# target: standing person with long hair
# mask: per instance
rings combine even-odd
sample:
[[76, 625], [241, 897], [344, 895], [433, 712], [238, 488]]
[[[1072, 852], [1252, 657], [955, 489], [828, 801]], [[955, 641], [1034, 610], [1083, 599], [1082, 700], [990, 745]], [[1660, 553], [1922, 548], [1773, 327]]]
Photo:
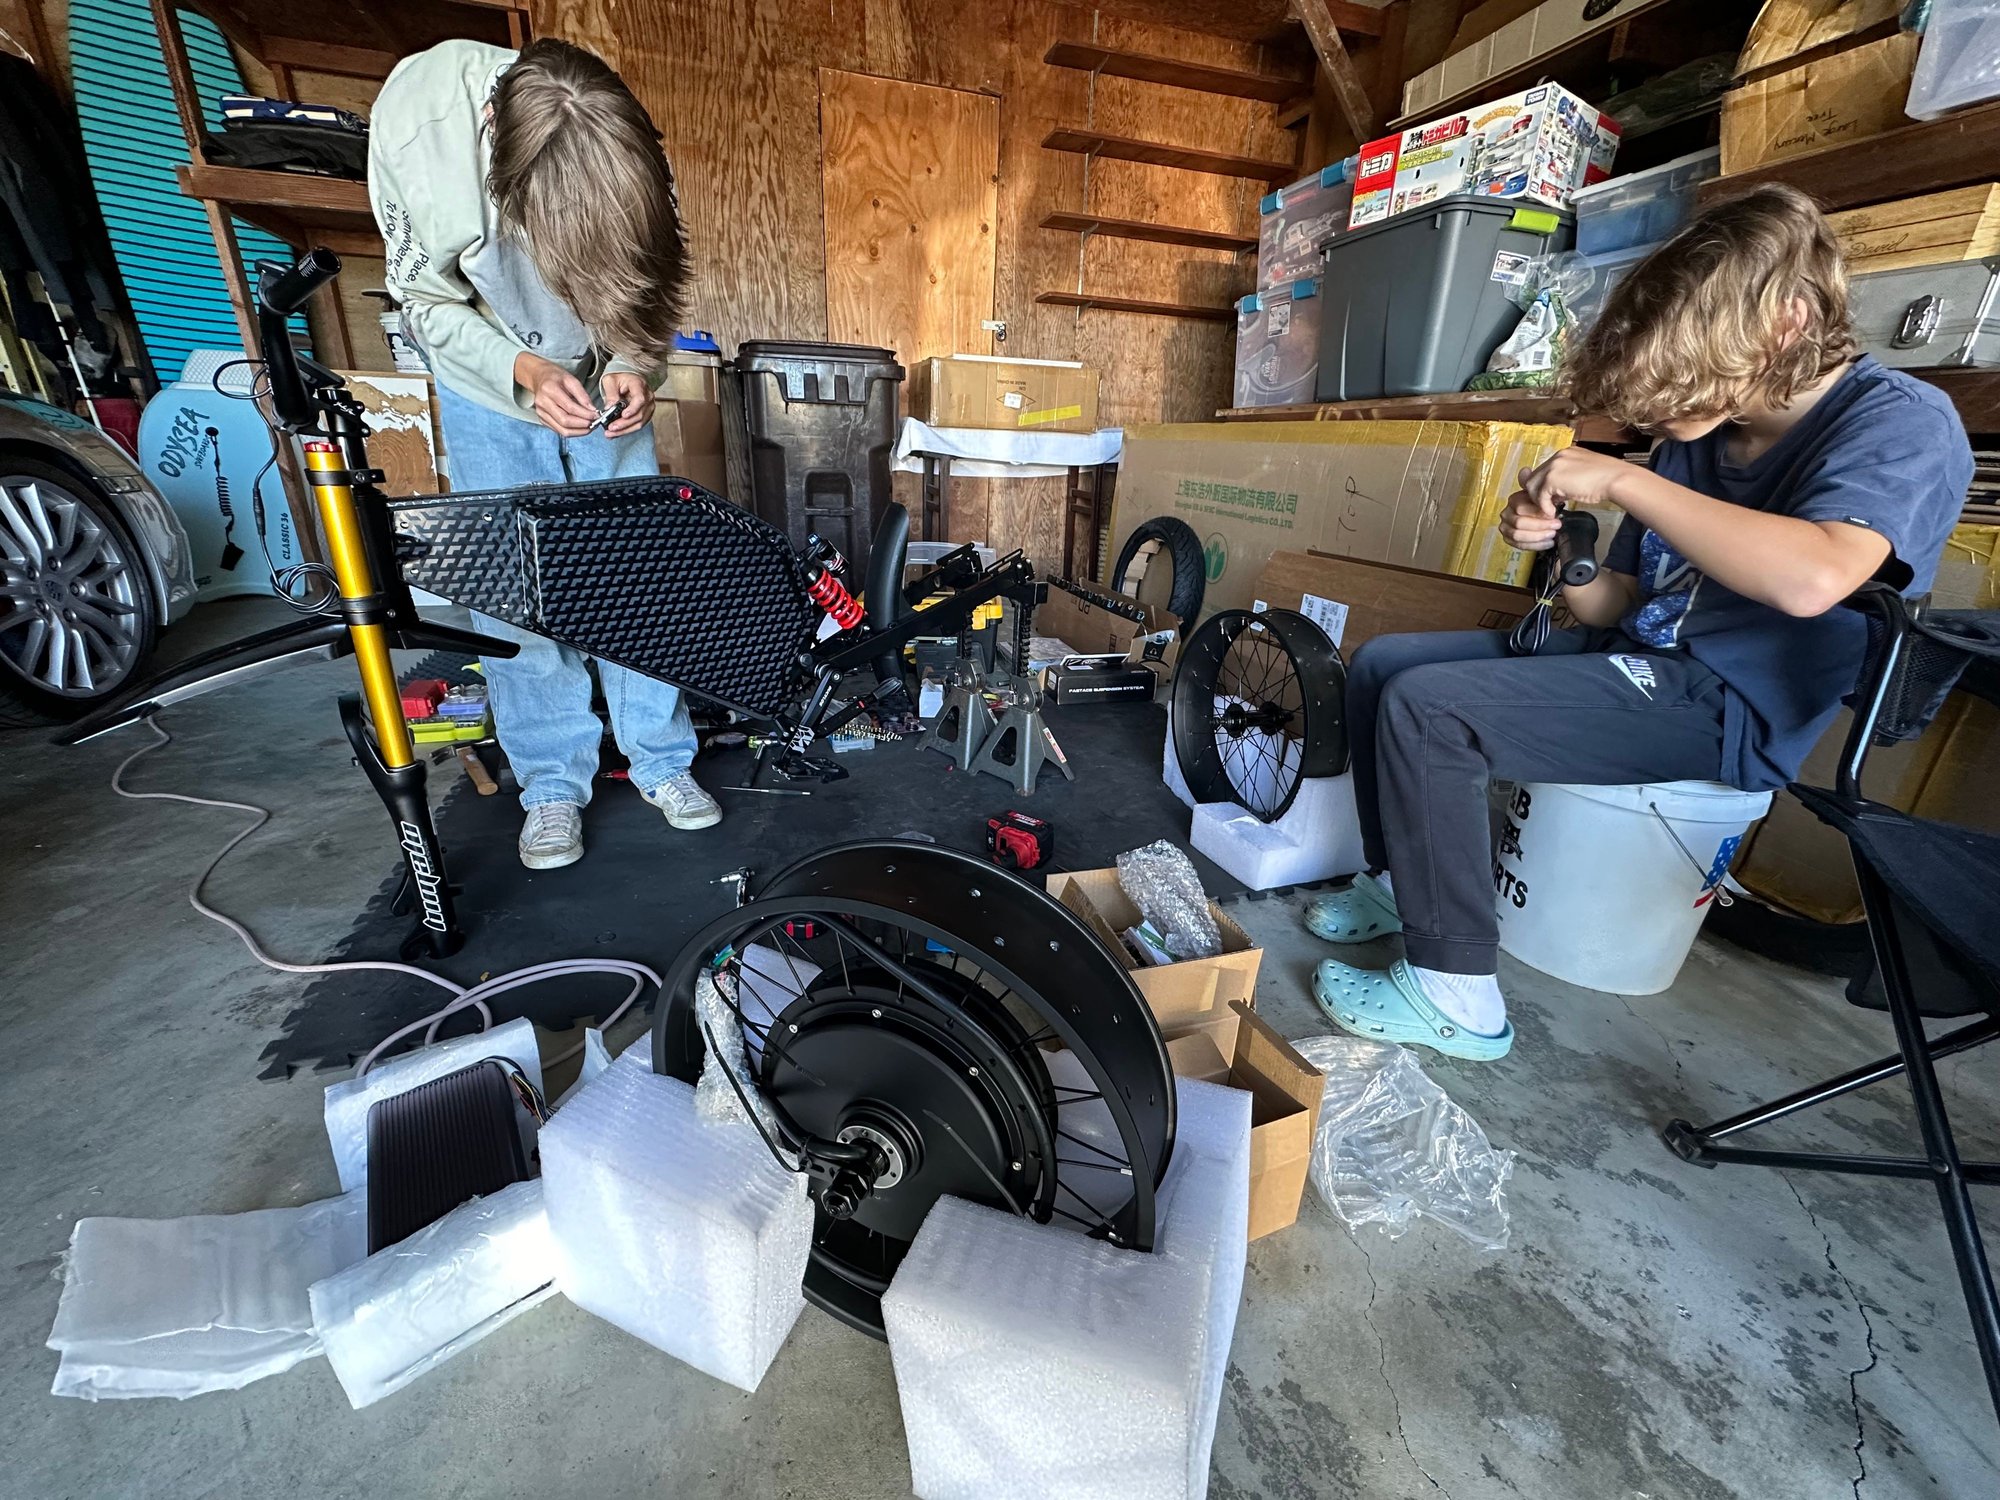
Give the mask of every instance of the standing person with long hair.
[[[654, 375], [665, 362], [684, 308], [688, 258], [672, 172], [650, 117], [618, 75], [592, 52], [547, 38], [517, 52], [470, 41], [447, 42], [399, 62], [376, 100], [371, 118], [369, 192], [386, 247], [387, 284], [402, 306], [405, 326], [432, 368], [453, 488], [466, 491], [657, 474], [650, 424]], [[522, 787], [521, 861], [531, 869], [558, 868], [583, 857], [581, 810], [590, 798], [601, 738], [585, 657], [569, 648], [480, 615], [477, 628], [521, 645], [518, 657], [485, 662], [498, 736]], [[678, 689], [606, 661], [598, 669], [614, 732], [639, 792], [679, 830], [717, 824], [722, 810], [690, 774], [697, 741]]]

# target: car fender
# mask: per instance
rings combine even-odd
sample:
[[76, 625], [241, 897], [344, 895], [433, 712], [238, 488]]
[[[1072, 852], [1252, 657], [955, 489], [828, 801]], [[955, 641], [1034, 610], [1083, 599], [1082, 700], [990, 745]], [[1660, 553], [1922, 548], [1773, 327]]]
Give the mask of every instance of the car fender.
[[184, 530], [168, 502], [148, 481], [130, 454], [87, 421], [53, 405], [23, 397], [0, 398], [0, 449], [28, 456], [41, 456], [78, 470], [97, 483], [137, 541], [163, 624], [181, 617], [194, 603], [196, 587], [191, 549]]

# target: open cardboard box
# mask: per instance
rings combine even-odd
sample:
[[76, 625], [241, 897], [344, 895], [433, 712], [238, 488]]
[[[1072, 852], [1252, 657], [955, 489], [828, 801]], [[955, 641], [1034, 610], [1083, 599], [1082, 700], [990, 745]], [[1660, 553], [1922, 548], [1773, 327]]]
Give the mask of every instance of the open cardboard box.
[[1119, 935], [1142, 922], [1141, 913], [1120, 885], [1116, 868], [1063, 873], [1048, 876], [1047, 890], [1095, 932], [1116, 959], [1128, 970], [1165, 1032], [1172, 1036], [1183, 1030], [1224, 1027], [1233, 1040], [1235, 1025], [1227, 1010], [1233, 1001], [1252, 1004], [1262, 954], [1241, 927], [1212, 901], [1209, 908], [1221, 934], [1223, 951], [1214, 957], [1150, 966], [1135, 956]]
[[1141, 963], [1126, 947], [1118, 933], [1140, 922], [1140, 913], [1119, 884], [1116, 869], [1058, 873], [1047, 880], [1050, 892], [1089, 926], [1130, 973], [1165, 1036], [1174, 1073], [1243, 1089], [1253, 1096], [1249, 1233], [1252, 1240], [1294, 1223], [1299, 1210], [1323, 1085], [1323, 1078], [1254, 1012], [1254, 995], [1262, 954], [1241, 927], [1212, 901], [1209, 906], [1222, 937], [1223, 952], [1215, 957], [1154, 966]]
[[1304, 1059], [1244, 1001], [1239, 999], [1229, 1004], [1225, 1025], [1205, 1025], [1176, 1035], [1165, 1026], [1168, 1055], [1174, 1074], [1243, 1090], [1252, 1096], [1248, 1239], [1254, 1240], [1295, 1223], [1301, 1205], [1324, 1086], [1324, 1076]]

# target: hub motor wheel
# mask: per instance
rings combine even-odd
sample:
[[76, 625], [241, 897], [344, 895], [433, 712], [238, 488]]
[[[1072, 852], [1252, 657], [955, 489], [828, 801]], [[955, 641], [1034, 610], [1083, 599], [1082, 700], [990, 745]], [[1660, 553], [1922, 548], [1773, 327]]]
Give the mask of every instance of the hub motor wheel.
[[693, 998], [697, 979], [715, 976], [743, 1032], [745, 1057], [727, 1059], [734, 1082], [754, 1099], [777, 1158], [810, 1177], [817, 1222], [803, 1291], [813, 1303], [863, 1331], [882, 1336], [880, 1298], [934, 1202], [944, 1193], [1076, 1229], [1134, 1249], [1152, 1248], [1155, 1190], [1170, 1160], [1174, 1130], [1174, 1088], [1159, 1028], [1128, 976], [1079, 918], [1034, 886], [968, 853], [912, 842], [846, 844], [809, 857], [773, 878], [752, 902], [707, 925], [675, 958], [654, 1029], [654, 1070], [694, 1082], [710, 1050]]
[[1183, 645], [1172, 689], [1173, 741], [1178, 764], [1195, 802], [1233, 801], [1267, 823], [1289, 810], [1305, 778], [1340, 774], [1349, 764], [1344, 711], [1346, 672], [1339, 651], [1318, 624], [1293, 611], [1273, 610], [1255, 614], [1237, 609], [1215, 614]]

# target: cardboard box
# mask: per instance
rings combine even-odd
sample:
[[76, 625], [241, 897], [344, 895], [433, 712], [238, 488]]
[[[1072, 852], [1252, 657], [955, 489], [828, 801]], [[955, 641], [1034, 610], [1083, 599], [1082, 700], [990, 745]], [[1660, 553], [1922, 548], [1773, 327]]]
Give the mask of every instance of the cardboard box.
[[1097, 596], [1118, 599], [1123, 611], [1108, 608], [1067, 580], [1050, 579], [1045, 601], [1036, 608], [1033, 633], [1063, 642], [1077, 654], [1097, 656], [1116, 654], [1133, 663], [1154, 663], [1162, 673], [1170, 673], [1176, 659], [1180, 620], [1172, 613], [1124, 596]]
[[[1544, 84], [1479, 106], [1453, 113], [1366, 144], [1360, 150], [1349, 226], [1358, 228], [1459, 193], [1566, 208], [1575, 189], [1608, 177], [1619, 139], [1619, 125], [1587, 102], [1554, 84]], [[1446, 96], [1456, 92], [1447, 79]]]
[[1174, 1074], [1243, 1090], [1252, 1096], [1249, 1237], [1252, 1241], [1295, 1223], [1301, 1205], [1324, 1088], [1324, 1076], [1303, 1058], [1247, 1004], [1235, 1000], [1229, 1008], [1235, 1023], [1233, 1038], [1204, 1029], [1167, 1037], [1168, 1058]]
[[1239, 299], [1234, 390], [1234, 404], [1238, 407], [1291, 405], [1314, 402], [1319, 362], [1322, 299], [1318, 278], [1255, 293]]
[[1092, 929], [1132, 977], [1165, 1032], [1175, 1036], [1198, 1030], [1208, 1032], [1227, 1056], [1232, 1052], [1237, 1023], [1229, 1008], [1233, 1002], [1253, 1003], [1262, 954], [1241, 927], [1212, 901], [1209, 908], [1221, 934], [1223, 951], [1215, 957], [1149, 966], [1132, 955], [1119, 934], [1142, 921], [1140, 911], [1121, 888], [1115, 867], [1088, 871], [1059, 873], [1046, 878], [1047, 890]]
[[1828, 56], [1743, 85], [1724, 96], [1721, 129], [1722, 169], [1724, 176], [1761, 165], [1868, 138], [1908, 123], [1904, 109], [1921, 39], [1914, 34], [1900, 33], [1882, 40]]
[[1099, 372], [1074, 362], [1008, 359], [969, 354], [923, 359], [910, 370], [909, 409], [911, 415], [934, 426], [984, 429], [1092, 432], [1098, 427]]
[[697, 351], [672, 352], [659, 388], [652, 422], [655, 452], [663, 473], [688, 479], [721, 496], [729, 497], [719, 356]]
[[1319, 277], [1323, 263], [1322, 245], [1347, 229], [1353, 191], [1349, 165], [1345, 162], [1333, 164], [1307, 178], [1266, 195], [1259, 203], [1259, 240], [1256, 289], [1260, 292]]
[[1411, 115], [1440, 101], [1463, 98], [1491, 80], [1519, 74], [1531, 64], [1592, 33], [1609, 29], [1659, 0], [1544, 0], [1539, 6], [1528, 0], [1490, 0], [1468, 12], [1459, 23], [1444, 59], [1406, 82], [1402, 98], [1403, 115]]
[[1250, 607], [1258, 577], [1273, 552], [1310, 550], [1507, 583], [1524, 582], [1530, 562], [1499, 539], [1495, 523], [1521, 468], [1537, 465], [1572, 441], [1568, 427], [1504, 423], [1275, 421], [1129, 427], [1112, 517], [1112, 556], [1141, 521], [1172, 514], [1189, 523], [1204, 542], [1209, 567], [1204, 611]]
[[1259, 578], [1252, 607], [1295, 610], [1316, 621], [1345, 655], [1377, 636], [1428, 631], [1485, 629], [1509, 631], [1532, 605], [1532, 595], [1522, 588], [1325, 554], [1286, 551], [1273, 554]]
[[1091, 661], [1076, 663], [1058, 663], [1042, 673], [1043, 688], [1057, 706], [1083, 706], [1119, 702], [1151, 702], [1161, 685], [1171, 679], [1166, 672], [1153, 665], [1137, 663]]
[[1766, 0], [1751, 26], [1737, 64], [1738, 77], [1772, 69], [1802, 53], [1828, 47], [1897, 20], [1906, 0]]
[[1826, 217], [1839, 240], [1850, 275], [1988, 258], [2000, 253], [2000, 183], [1987, 183], [1831, 214]]

